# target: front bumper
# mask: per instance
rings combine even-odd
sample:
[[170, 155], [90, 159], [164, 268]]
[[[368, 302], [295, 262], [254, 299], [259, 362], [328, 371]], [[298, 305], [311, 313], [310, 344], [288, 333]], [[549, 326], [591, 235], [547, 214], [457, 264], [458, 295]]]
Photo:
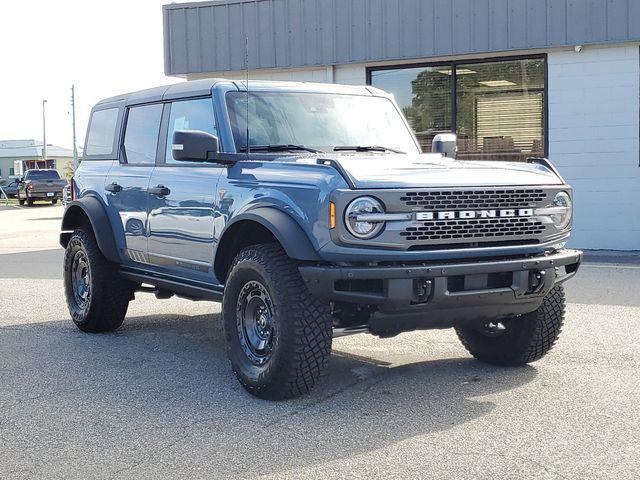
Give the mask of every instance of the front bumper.
[[388, 323], [394, 320], [411, 323], [415, 321], [424, 328], [446, 327], [467, 322], [492, 320], [531, 312], [539, 307], [544, 297], [554, 286], [574, 276], [582, 260], [582, 251], [563, 249], [550, 254], [515, 259], [489, 260], [470, 262], [430, 263], [395, 266], [300, 266], [300, 272], [311, 294], [327, 301], [374, 306], [373, 322], [377, 320]]

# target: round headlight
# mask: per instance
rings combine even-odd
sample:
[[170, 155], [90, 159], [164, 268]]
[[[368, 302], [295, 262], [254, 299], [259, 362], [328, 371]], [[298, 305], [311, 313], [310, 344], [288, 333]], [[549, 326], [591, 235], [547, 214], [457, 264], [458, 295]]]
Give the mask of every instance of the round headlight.
[[370, 221], [358, 219], [360, 215], [384, 213], [384, 209], [381, 203], [373, 197], [360, 197], [351, 202], [348, 206], [345, 212], [345, 223], [350, 233], [356, 237], [362, 239], [368, 239], [373, 237], [381, 231], [384, 225], [383, 222]]
[[557, 212], [550, 215], [551, 218], [555, 225], [559, 230], [563, 230], [570, 225], [572, 218], [572, 201], [570, 195], [563, 191], [556, 194], [553, 201], [553, 207], [559, 207]]

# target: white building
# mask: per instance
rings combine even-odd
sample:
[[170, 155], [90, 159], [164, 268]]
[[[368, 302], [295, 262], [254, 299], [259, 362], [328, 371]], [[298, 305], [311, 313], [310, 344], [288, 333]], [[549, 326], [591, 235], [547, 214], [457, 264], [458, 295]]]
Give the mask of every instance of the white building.
[[9, 180], [16, 177], [20, 174], [15, 168], [15, 161], [23, 162], [23, 168], [50, 168], [57, 169], [62, 176], [71, 171], [73, 166], [73, 151], [69, 149], [51, 144], [47, 144], [46, 153], [46, 159], [44, 158], [43, 143], [39, 141], [31, 139], [22, 139], [18, 140], [0, 140], [0, 182]]
[[164, 6], [165, 73], [192, 79], [208, 77], [244, 78], [245, 34], [249, 39], [250, 78], [372, 85], [394, 93], [426, 151], [434, 134], [444, 130], [458, 133], [460, 157], [520, 161], [532, 156], [548, 156], [575, 190], [575, 213], [573, 246], [594, 249], [640, 250], [640, 1], [634, 0], [379, 0], [222, 0]]

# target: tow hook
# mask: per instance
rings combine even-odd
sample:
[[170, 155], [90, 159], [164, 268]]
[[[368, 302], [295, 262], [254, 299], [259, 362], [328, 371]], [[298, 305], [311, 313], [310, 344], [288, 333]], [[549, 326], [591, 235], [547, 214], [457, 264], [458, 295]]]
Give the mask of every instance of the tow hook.
[[432, 280], [420, 279], [415, 279], [414, 282], [414, 297], [415, 303], [426, 303], [429, 299], [433, 290], [433, 284]]
[[501, 322], [490, 322], [483, 325], [483, 330], [482, 328], [483, 333], [487, 336], [498, 336], [502, 334], [506, 331], [506, 326]]
[[544, 286], [544, 278], [547, 272], [543, 271], [532, 271], [530, 274], [530, 279], [529, 283], [530, 287], [529, 291], [527, 293], [535, 294], [536, 293], [540, 293]]

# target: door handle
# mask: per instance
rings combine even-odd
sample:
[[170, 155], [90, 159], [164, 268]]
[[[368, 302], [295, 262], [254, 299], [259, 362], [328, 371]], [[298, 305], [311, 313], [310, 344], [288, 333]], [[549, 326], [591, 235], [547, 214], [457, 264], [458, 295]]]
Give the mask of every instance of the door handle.
[[160, 197], [168, 196], [170, 194], [170, 190], [169, 188], [162, 185], [158, 185], [158, 186], [150, 188], [149, 188], [148, 192], [153, 195]]
[[105, 185], [105, 190], [112, 193], [117, 193], [121, 191], [123, 187], [116, 183], [112, 183], [106, 186]]

